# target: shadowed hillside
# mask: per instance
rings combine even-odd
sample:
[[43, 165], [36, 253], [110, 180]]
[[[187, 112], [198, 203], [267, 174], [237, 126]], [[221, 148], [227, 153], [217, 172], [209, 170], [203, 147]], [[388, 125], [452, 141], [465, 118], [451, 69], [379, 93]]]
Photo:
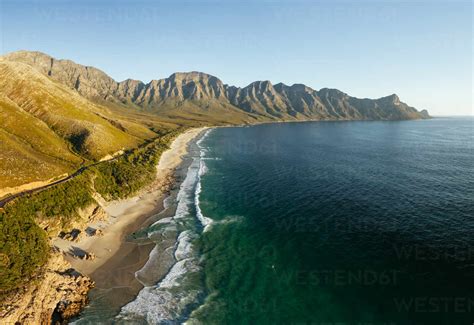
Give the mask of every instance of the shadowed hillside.
[[112, 116], [108, 110], [93, 103], [67, 87], [54, 81], [23, 63], [0, 60], [0, 114], [2, 121], [0, 128], [1, 145], [0, 156], [0, 188], [11, 187], [34, 181], [46, 180], [77, 168], [85, 160], [98, 160], [105, 156], [123, 149], [135, 147], [146, 139], [155, 137], [156, 133], [149, 130], [146, 126]]
[[146, 84], [140, 81], [128, 79], [119, 83], [100, 70], [78, 64], [68, 60], [58, 60], [39, 52], [20, 51], [8, 54], [0, 58], [0, 114], [4, 122], [0, 126], [1, 149], [0, 156], [0, 188], [16, 186], [35, 181], [43, 181], [73, 170], [86, 160], [97, 160], [123, 149], [135, 147], [179, 127], [210, 125], [243, 124], [277, 121], [332, 120], [395, 120], [429, 118], [427, 111], [420, 112], [404, 103], [395, 94], [374, 100], [354, 98], [336, 89], [322, 89], [318, 91], [302, 84], [286, 85], [281, 83], [274, 85], [269, 81], [256, 81], [243, 88], [226, 85], [218, 78], [201, 72], [175, 73], [166, 79], [153, 80]]
[[[288, 86], [281, 83], [274, 85], [269, 81], [256, 81], [242, 88], [227, 85], [217, 78], [201, 72], [175, 73], [168, 78], [152, 81], [146, 84], [135, 80], [117, 82], [96, 68], [83, 66], [67, 60], [57, 60], [43, 53], [22, 51], [0, 57], [0, 199], [8, 194], [18, 193], [2, 200], [6, 203], [0, 211], [0, 250], [7, 258], [0, 265], [0, 301], [18, 293], [46, 272], [51, 254], [47, 236], [69, 233], [88, 208], [99, 209], [96, 194], [107, 200], [122, 199], [134, 195], [155, 180], [160, 157], [175, 137], [189, 127], [220, 125], [252, 124], [265, 122], [321, 120], [395, 120], [429, 118], [426, 111], [420, 112], [402, 102], [394, 95], [373, 100], [355, 98], [335, 89], [322, 89], [318, 91], [301, 84]], [[58, 181], [47, 186], [43, 183], [52, 180]], [[112, 159], [117, 152], [121, 155]]]

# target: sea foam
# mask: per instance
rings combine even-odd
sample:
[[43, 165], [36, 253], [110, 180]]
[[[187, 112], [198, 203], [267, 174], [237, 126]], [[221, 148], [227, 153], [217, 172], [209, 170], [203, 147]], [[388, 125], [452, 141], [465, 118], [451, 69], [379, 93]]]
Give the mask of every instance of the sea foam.
[[[167, 272], [157, 284], [145, 287], [140, 291], [135, 300], [124, 306], [117, 317], [118, 321], [145, 321], [152, 324], [181, 322], [185, 320], [184, 314], [197, 305], [198, 297], [203, 293], [191, 275], [202, 271], [199, 264], [200, 258], [194, 249], [192, 242], [200, 233], [202, 229], [196, 228], [192, 220], [197, 218], [205, 230], [212, 223], [212, 219], [205, 217], [201, 211], [199, 198], [201, 191], [201, 177], [208, 171], [204, 161], [207, 149], [202, 146], [203, 140], [207, 137], [211, 130], [207, 130], [203, 136], [196, 143], [199, 150], [193, 157], [185, 178], [180, 187], [176, 199], [176, 210], [173, 217], [160, 219], [150, 227], [149, 237], [155, 238], [166, 237], [166, 233], [170, 231], [177, 231], [177, 237], [173, 246], [166, 247], [159, 243], [151, 253], [149, 259], [143, 268], [136, 273], [138, 278], [154, 272], [160, 265], [164, 257], [170, 256], [174, 261]], [[168, 200], [167, 205], [172, 204]]]

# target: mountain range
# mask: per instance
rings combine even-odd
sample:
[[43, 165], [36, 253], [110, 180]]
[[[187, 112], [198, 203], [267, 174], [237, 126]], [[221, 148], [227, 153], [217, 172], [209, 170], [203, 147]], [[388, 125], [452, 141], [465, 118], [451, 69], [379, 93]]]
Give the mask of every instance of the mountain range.
[[3, 56], [7, 60], [25, 63], [57, 81], [77, 91], [82, 95], [92, 100], [124, 104], [132, 104], [144, 109], [158, 113], [171, 108], [180, 107], [188, 101], [194, 102], [203, 109], [216, 105], [232, 110], [236, 108], [255, 119], [261, 118], [268, 119], [372, 119], [396, 120], [428, 117], [426, 111], [420, 112], [400, 101], [397, 95], [392, 95], [375, 100], [354, 98], [336, 89], [324, 88], [318, 91], [302, 84], [287, 85], [280, 83], [274, 85], [269, 81], [256, 81], [243, 88], [225, 85], [219, 78], [201, 72], [175, 73], [166, 79], [153, 80], [148, 83], [130, 79], [118, 83], [99, 69], [77, 64], [68, 60], [58, 60], [39, 52], [20, 51]]
[[71, 171], [87, 160], [98, 160], [119, 150], [135, 147], [172, 129], [184, 126], [242, 124], [277, 121], [334, 120], [397, 120], [430, 118], [426, 110], [420, 111], [402, 102], [395, 94], [377, 99], [358, 99], [338, 90], [325, 88], [316, 90], [302, 84], [287, 85], [280, 83], [274, 85], [269, 81], [256, 81], [243, 88], [227, 85], [215, 76], [200, 72], [176, 73], [164, 79], [153, 80], [148, 83], [130, 79], [118, 82], [97, 68], [80, 65], [69, 60], [59, 60], [40, 52], [20, 51], [0, 56], [0, 114], [2, 121], [0, 128], [0, 188], [18, 186], [25, 183], [49, 179], [62, 173]]

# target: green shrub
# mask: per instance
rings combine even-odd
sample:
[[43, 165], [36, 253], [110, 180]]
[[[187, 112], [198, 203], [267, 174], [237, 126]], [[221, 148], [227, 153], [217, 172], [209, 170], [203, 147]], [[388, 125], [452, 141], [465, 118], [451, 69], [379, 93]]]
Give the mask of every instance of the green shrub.
[[0, 291], [4, 292], [21, 286], [30, 279], [47, 260], [49, 253], [49, 247], [46, 232], [35, 223], [36, 218], [45, 220], [58, 221], [61, 227], [67, 227], [71, 220], [77, 216], [77, 209], [86, 207], [95, 201], [91, 196], [90, 182], [87, 175], [80, 175], [67, 182], [52, 187], [38, 193], [19, 198], [5, 207], [4, 211], [0, 213]]
[[156, 167], [163, 152], [169, 148], [169, 145], [180, 131], [174, 131], [148, 144], [143, 147], [129, 152], [115, 160], [100, 164], [91, 169], [94, 174], [94, 189], [105, 198], [109, 200], [123, 198], [133, 195], [142, 188], [152, 182], [156, 175]]
[[132, 195], [144, 186], [149, 184], [154, 180], [156, 172], [156, 166], [162, 153], [168, 148], [171, 141], [182, 131], [177, 130], [163, 136], [156, 140], [134, 150], [129, 151], [117, 159], [97, 164], [69, 181], [56, 185], [40, 192], [21, 197], [8, 204], [0, 214], [0, 294], [24, 285], [46, 262], [49, 255], [49, 246], [46, 233], [36, 224], [35, 220], [57, 223], [63, 228], [67, 227], [74, 218], [78, 216], [78, 209], [86, 207], [95, 202], [92, 193], [93, 189], [107, 199], [123, 198]]
[[92, 196], [90, 177], [88, 173], [83, 173], [75, 178], [42, 191], [18, 199], [12, 204], [7, 205], [5, 210], [8, 215], [13, 215], [23, 217], [31, 217], [38, 218], [42, 220], [53, 219], [60, 219], [62, 227], [67, 227], [70, 221], [77, 216], [77, 209], [84, 208], [95, 202]]
[[39, 227], [36, 224], [31, 216], [18, 215], [0, 212], [0, 293], [14, 289], [24, 284], [47, 260], [49, 253], [49, 247], [47, 241], [45, 232]]

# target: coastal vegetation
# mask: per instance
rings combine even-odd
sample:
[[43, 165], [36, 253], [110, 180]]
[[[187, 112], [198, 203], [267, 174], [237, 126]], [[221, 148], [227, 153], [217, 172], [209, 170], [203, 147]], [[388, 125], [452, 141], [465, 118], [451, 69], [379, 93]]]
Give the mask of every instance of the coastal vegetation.
[[49, 246], [47, 241], [46, 234], [35, 222], [32, 214], [17, 214], [11, 211], [0, 211], [0, 300], [5, 293], [26, 283], [39, 269], [47, 260], [49, 253]]
[[94, 189], [107, 200], [118, 199], [130, 196], [134, 194], [143, 187], [147, 185], [154, 179], [156, 172], [156, 165], [158, 164], [161, 154], [167, 149], [172, 141], [183, 129], [179, 129], [170, 132], [154, 141], [136, 150], [132, 150], [115, 160], [94, 166], [92, 170], [94, 181]]
[[[22, 63], [8, 61], [0, 59], [0, 136], [0, 189], [12, 188], [34, 182], [44, 181], [65, 173], [69, 173], [83, 165], [100, 160], [119, 151], [135, 148], [141, 143], [155, 139], [158, 134], [154, 131], [165, 128], [159, 121], [123, 110], [113, 110], [84, 98], [74, 90], [52, 80], [35, 69]], [[175, 125], [168, 125], [165, 129], [173, 129]]]
[[40, 277], [51, 252], [49, 237], [70, 229], [80, 216], [80, 210], [97, 203], [95, 198], [99, 195], [107, 201], [132, 196], [155, 179], [156, 166], [162, 153], [168, 148], [174, 137], [189, 127], [216, 125], [238, 125], [280, 121], [331, 120], [391, 120], [429, 118], [427, 112], [417, 110], [400, 101], [396, 95], [375, 99], [359, 99], [334, 89], [315, 90], [303, 85], [272, 84], [268, 81], [256, 81], [243, 88], [226, 85], [216, 77], [200, 72], [176, 73], [167, 78], [144, 83], [129, 79], [118, 83], [98, 69], [82, 66], [71, 61], [57, 60], [42, 53], [21, 51], [0, 57], [0, 189], [0, 196], [20, 191], [18, 186], [37, 187], [37, 183], [60, 178], [75, 171], [74, 177], [42, 190], [15, 198], [0, 210], [0, 299]]
[[11, 188], [35, 182], [46, 181], [58, 175], [70, 172], [89, 162], [96, 161], [122, 150], [128, 150], [157, 137], [160, 130], [171, 130], [183, 125], [192, 126], [250, 124], [263, 122], [317, 120], [395, 120], [429, 118], [427, 111], [419, 111], [401, 101], [395, 94], [377, 99], [358, 99], [334, 88], [316, 90], [302, 84], [286, 85], [279, 83], [274, 85], [268, 81], [256, 81], [243, 88], [227, 85], [216, 77], [201, 72], [175, 73], [167, 78], [152, 81], [146, 84], [140, 81], [128, 79], [119, 83], [100, 70], [80, 65], [68, 60], [57, 60], [41, 52], [19, 51], [0, 57], [0, 119], [0, 190], [9, 188], [9, 193], [15, 192]]
[[[183, 129], [176, 129], [138, 148], [129, 150], [115, 159], [97, 164], [68, 181], [49, 188], [40, 192], [21, 197], [6, 205], [0, 215], [0, 293], [5, 293], [23, 285], [36, 274], [47, 261], [50, 249], [48, 244], [47, 233], [49, 225], [56, 225], [60, 230], [66, 229], [74, 219], [78, 217], [78, 211], [95, 202], [93, 195], [95, 191], [108, 200], [124, 198], [132, 195], [154, 180], [158, 162], [162, 153], [167, 149], [172, 141]], [[46, 225], [44, 230], [38, 224]]]

